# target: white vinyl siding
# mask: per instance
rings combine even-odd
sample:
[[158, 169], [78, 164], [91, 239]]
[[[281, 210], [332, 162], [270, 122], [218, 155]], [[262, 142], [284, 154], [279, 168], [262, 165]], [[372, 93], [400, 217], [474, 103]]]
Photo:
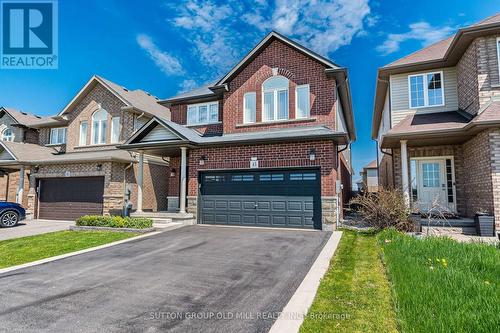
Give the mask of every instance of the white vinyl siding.
[[62, 144], [66, 143], [66, 128], [53, 128], [51, 129], [50, 138], [50, 144]]
[[256, 93], [254, 92], [249, 92], [244, 95], [244, 123], [255, 123], [256, 121]]
[[111, 127], [111, 143], [118, 143], [120, 139], [121, 127], [120, 117], [114, 117], [112, 118]]
[[310, 89], [309, 85], [301, 85], [296, 87], [296, 118], [308, 118], [310, 115]]
[[187, 125], [202, 125], [216, 123], [219, 121], [218, 108], [218, 102], [212, 102], [210, 103], [196, 104], [187, 106]]
[[497, 37], [496, 40], [497, 53], [497, 57], [498, 73], [500, 79], [500, 37]]
[[336, 117], [335, 121], [336, 129], [337, 132], [347, 132], [347, 128], [345, 122], [342, 105], [339, 98], [338, 91], [337, 92], [337, 96], [335, 104], [336, 110]]
[[416, 112], [419, 113], [428, 113], [454, 111], [458, 109], [457, 76], [456, 69], [455, 67], [450, 67], [446, 68], [440, 69], [432, 72], [443, 72], [444, 102], [445, 104], [440, 106], [422, 107], [414, 109], [410, 107], [409, 90], [409, 75], [422, 74], [430, 73], [428, 72], [407, 73], [392, 75], [390, 77], [390, 96], [392, 128], [407, 116]]
[[88, 127], [88, 123], [85, 121], [80, 123], [79, 143], [80, 146], [84, 146], [87, 145], [87, 139]]
[[175, 140], [179, 140], [179, 137], [163, 126], [159, 125], [157, 125], [140, 141], [143, 142], [166, 141]]

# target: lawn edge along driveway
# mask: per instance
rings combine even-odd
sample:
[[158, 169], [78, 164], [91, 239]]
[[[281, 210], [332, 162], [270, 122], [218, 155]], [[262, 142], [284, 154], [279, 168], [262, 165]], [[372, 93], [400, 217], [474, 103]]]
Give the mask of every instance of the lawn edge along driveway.
[[374, 235], [343, 230], [343, 234], [336, 252], [330, 263], [330, 267], [321, 282], [313, 304], [299, 332], [397, 332], [397, 322], [392, 300], [390, 284], [387, 278], [385, 269], [380, 257], [380, 248]]
[[22, 268], [36, 265], [104, 248], [119, 244], [135, 239], [149, 236], [157, 233], [157, 232], [139, 236], [134, 233], [115, 231], [58, 231], [49, 233], [18, 238], [0, 241], [0, 269], [0, 274], [10, 271]]

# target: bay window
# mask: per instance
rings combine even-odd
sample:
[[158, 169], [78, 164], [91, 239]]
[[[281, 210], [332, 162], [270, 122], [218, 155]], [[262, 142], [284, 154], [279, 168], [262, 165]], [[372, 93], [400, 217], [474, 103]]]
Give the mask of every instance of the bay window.
[[256, 93], [254, 92], [249, 92], [244, 95], [244, 123], [255, 123], [256, 121]]
[[263, 96], [262, 100], [263, 108], [263, 113], [262, 117], [263, 121], [267, 121], [284, 120], [288, 119], [289, 112], [288, 111], [288, 100], [289, 102], [288, 94], [289, 80], [282, 76], [274, 76], [265, 81], [262, 86], [262, 92]]
[[218, 102], [211, 102], [209, 103], [198, 104], [192, 105], [188, 105], [187, 110], [187, 125], [201, 125], [215, 123], [219, 122], [218, 107]]
[[296, 118], [308, 118], [310, 115], [310, 90], [309, 85], [301, 85], [296, 87]]
[[438, 106], [444, 105], [443, 72], [435, 72], [431, 73], [427, 73], [408, 76], [409, 92], [409, 100], [410, 108], [416, 108]]
[[92, 144], [96, 145], [97, 144], [106, 144], [107, 123], [108, 115], [107, 111], [101, 108], [95, 112], [92, 116]]
[[62, 144], [66, 143], [66, 128], [52, 128], [50, 134], [50, 144]]

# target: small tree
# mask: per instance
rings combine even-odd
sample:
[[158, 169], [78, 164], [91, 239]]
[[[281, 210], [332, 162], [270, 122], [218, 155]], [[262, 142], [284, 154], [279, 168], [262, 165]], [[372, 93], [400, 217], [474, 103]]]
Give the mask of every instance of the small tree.
[[349, 202], [352, 206], [356, 207], [356, 211], [361, 217], [366, 224], [378, 230], [393, 227], [401, 231], [413, 231], [413, 225], [410, 219], [410, 210], [405, 201], [402, 191], [393, 189], [381, 189], [376, 193], [373, 194], [367, 193], [354, 198]]

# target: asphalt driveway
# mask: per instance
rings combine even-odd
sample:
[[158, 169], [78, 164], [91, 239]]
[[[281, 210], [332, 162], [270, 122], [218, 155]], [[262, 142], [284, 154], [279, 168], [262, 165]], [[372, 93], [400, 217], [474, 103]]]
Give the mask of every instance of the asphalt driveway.
[[35, 220], [28, 220], [20, 221], [20, 223], [14, 227], [8, 228], [0, 228], [0, 241], [10, 239], [35, 235], [64, 230], [68, 230], [70, 226], [76, 223], [73, 221], [45, 220], [33, 219]]
[[272, 326], [276, 313], [282, 310], [302, 280], [329, 237], [331, 233], [320, 231], [306, 231], [188, 226], [139, 240], [41, 265], [10, 272], [0, 275], [0, 331], [13, 332], [266, 332]]

